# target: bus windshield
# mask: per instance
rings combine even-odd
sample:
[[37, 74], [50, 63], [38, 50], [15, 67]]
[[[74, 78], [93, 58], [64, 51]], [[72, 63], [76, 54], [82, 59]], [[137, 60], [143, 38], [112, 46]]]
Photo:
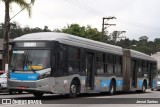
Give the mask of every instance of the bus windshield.
[[28, 71], [33, 70], [31, 71], [38, 70], [39, 70], [50, 67], [50, 51], [48, 50], [13, 50], [11, 62], [10, 67], [12, 71], [16, 70], [17, 71]]

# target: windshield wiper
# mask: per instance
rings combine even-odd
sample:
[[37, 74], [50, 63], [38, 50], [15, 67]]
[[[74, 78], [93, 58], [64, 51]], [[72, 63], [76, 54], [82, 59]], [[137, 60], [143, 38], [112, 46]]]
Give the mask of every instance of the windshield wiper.
[[32, 66], [30, 66], [31, 70], [35, 73], [36, 73], [36, 70], [33, 69]]
[[[27, 63], [29, 66], [31, 70], [35, 73], [37, 72], [32, 68], [32, 61], [28, 60]], [[28, 64], [28, 63], [29, 63], [30, 64]]]

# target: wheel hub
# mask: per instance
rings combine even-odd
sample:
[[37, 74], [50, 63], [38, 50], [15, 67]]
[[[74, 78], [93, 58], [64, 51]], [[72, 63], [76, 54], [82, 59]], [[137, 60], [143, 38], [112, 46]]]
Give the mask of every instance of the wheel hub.
[[76, 93], [76, 86], [74, 85], [71, 86], [71, 91], [72, 93]]

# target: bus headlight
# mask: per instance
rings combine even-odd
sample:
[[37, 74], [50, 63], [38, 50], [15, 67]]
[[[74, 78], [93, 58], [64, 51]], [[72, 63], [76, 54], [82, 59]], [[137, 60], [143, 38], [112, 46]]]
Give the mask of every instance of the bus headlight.
[[38, 78], [39, 79], [43, 79], [49, 77], [50, 77], [50, 72], [45, 72], [47, 73], [40, 74]]

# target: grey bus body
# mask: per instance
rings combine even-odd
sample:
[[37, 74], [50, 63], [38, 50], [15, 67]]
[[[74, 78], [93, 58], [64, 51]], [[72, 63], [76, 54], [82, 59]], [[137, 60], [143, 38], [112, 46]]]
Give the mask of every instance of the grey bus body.
[[[31, 92], [36, 96], [44, 95], [43, 93], [69, 94], [71, 97], [75, 97], [77, 93], [92, 93], [107, 92], [109, 91], [111, 95], [117, 91], [123, 91], [140, 90], [144, 93], [147, 88], [151, 88], [155, 86], [156, 66], [156, 60], [148, 55], [133, 50], [125, 49], [120, 47], [107, 44], [75, 36], [68, 34], [63, 33], [45, 32], [37, 33], [27, 34], [17, 38], [13, 40], [12, 57], [9, 72], [8, 86], [10, 90], [21, 90]], [[16, 61], [17, 56], [21, 56], [28, 60], [23, 61], [23, 66], [22, 70], [17, 68], [16, 70], [17, 65], [14, 65]], [[42, 68], [43, 64], [38, 62], [40, 58], [48, 55], [49, 61], [47, 67], [43, 67]], [[36, 58], [35, 52], [37, 52], [38, 59], [33, 60], [35, 55]], [[37, 49], [39, 51], [33, 51]], [[31, 61], [28, 59], [32, 59]]]
[[160, 89], [160, 75], [158, 75], [157, 78], [157, 87], [156, 87], [159, 91]]
[[152, 90], [156, 90], [160, 91], [160, 75], [158, 74], [157, 74], [155, 83], [157, 84], [150, 90], [154, 91]]

